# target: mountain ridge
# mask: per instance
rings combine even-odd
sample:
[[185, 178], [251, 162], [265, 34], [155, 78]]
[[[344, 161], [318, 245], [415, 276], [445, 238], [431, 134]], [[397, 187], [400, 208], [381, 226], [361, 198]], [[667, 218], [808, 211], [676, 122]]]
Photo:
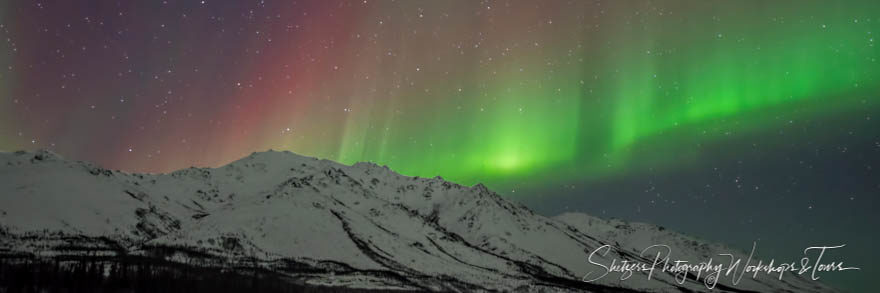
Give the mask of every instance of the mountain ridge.
[[[205, 268], [260, 268], [300, 285], [377, 290], [454, 291], [697, 292], [710, 291], [700, 282], [692, 280], [679, 284], [671, 274], [655, 274], [650, 281], [642, 271], [623, 282], [612, 276], [589, 284], [580, 280], [593, 268], [587, 261], [589, 252], [607, 244], [616, 248], [601, 260], [621, 259], [648, 262], [634, 251], [649, 241], [672, 242], [684, 248], [684, 257], [696, 260], [727, 249], [650, 225], [604, 220], [583, 214], [566, 214], [551, 218], [538, 215], [523, 205], [505, 199], [481, 184], [468, 187], [436, 178], [407, 177], [373, 163], [341, 164], [286, 152], [257, 152], [218, 168], [190, 168], [159, 174], [130, 173], [105, 169], [88, 162], [71, 162], [47, 150], [32, 152], [0, 153], [0, 208], [0, 256], [25, 256], [37, 258], [77, 257], [85, 255], [134, 256]], [[721, 282], [715, 292], [764, 292], [768, 291], [833, 292], [832, 288], [794, 276], [780, 281], [767, 277], [734, 285]]]

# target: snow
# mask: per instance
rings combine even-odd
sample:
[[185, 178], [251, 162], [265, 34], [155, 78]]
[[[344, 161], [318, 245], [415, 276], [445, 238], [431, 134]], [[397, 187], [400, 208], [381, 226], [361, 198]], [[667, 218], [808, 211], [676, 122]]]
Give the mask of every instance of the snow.
[[[566, 214], [553, 218], [544, 217], [515, 202], [508, 201], [481, 185], [466, 187], [437, 178], [407, 177], [368, 162], [349, 166], [290, 153], [269, 151], [254, 154], [218, 168], [190, 168], [166, 174], [135, 174], [106, 170], [88, 163], [67, 161], [48, 151], [0, 153], [0, 229], [0, 250], [51, 255], [71, 252], [52, 250], [62, 241], [58, 234], [104, 237], [123, 244], [128, 253], [149, 255], [150, 247], [172, 247], [182, 252], [164, 256], [180, 263], [197, 263], [190, 249], [219, 258], [219, 262], [205, 261], [206, 265], [231, 265], [257, 259], [262, 266], [290, 274], [310, 284], [358, 288], [421, 289], [445, 291], [522, 290], [588, 290], [595, 285], [579, 282], [593, 267], [587, 261], [590, 252], [607, 243], [618, 248], [601, 259], [638, 259], [638, 251], [651, 244], [663, 243], [675, 246], [676, 258], [700, 260], [728, 249], [722, 245], [712, 244], [646, 224], [609, 221], [582, 214]], [[670, 274], [655, 275], [651, 281], [643, 273], [622, 282], [611, 276], [596, 282], [601, 289], [626, 288], [647, 292], [709, 291], [701, 283], [691, 282], [679, 286]], [[783, 283], [767, 277], [755, 283], [746, 279], [737, 288], [767, 291], [827, 292], [832, 289], [791, 276]], [[291, 261], [311, 268], [309, 272], [294, 272], [276, 268], [277, 264]]]

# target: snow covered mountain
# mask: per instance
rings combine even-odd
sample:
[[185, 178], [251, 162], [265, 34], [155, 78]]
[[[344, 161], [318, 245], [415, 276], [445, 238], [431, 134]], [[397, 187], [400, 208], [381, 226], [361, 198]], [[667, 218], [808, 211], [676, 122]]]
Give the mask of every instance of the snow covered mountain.
[[588, 273], [602, 273], [602, 268], [588, 261], [592, 252], [608, 244], [614, 248], [591, 257], [594, 262], [608, 264], [613, 260], [652, 263], [652, 255], [640, 256], [641, 249], [656, 243], [673, 246], [673, 258], [699, 262], [726, 252], [746, 258], [743, 254], [717, 244], [710, 244], [650, 225], [603, 220], [582, 214], [566, 214], [551, 218], [536, 214], [522, 205], [504, 199], [482, 185], [466, 187], [437, 178], [408, 177], [368, 162], [349, 166], [285, 152], [259, 152], [219, 168], [192, 168], [165, 174], [135, 174], [104, 169], [89, 163], [67, 161], [48, 151], [0, 153], [0, 257], [6, 266], [49, 259], [55, 264], [82, 261], [97, 263], [105, 278], [118, 273], [119, 263], [148, 260], [152, 268], [174, 263], [187, 268], [215, 268], [228, 273], [273, 275], [288, 283], [309, 288], [431, 291], [616, 292], [835, 292], [830, 288], [790, 273], [780, 280], [774, 275], [745, 276], [736, 286], [723, 276], [712, 290], [692, 275], [681, 283], [673, 273], [638, 271], [622, 282], [620, 273], [613, 272], [595, 282], [582, 281]]

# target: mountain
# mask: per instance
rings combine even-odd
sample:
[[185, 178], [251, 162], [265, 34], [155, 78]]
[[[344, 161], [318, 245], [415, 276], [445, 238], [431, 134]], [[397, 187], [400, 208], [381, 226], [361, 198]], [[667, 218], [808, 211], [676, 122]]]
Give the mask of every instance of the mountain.
[[[747, 258], [744, 253], [679, 234], [652, 225], [601, 219], [582, 214], [564, 214], [554, 218], [538, 215], [522, 205], [505, 199], [480, 184], [469, 187], [434, 178], [407, 177], [372, 163], [358, 163], [350, 166], [284, 152], [259, 152], [219, 168], [190, 168], [166, 174], [137, 174], [105, 169], [90, 163], [68, 161], [44, 149], [34, 152], [0, 153], [0, 290], [30, 288], [47, 279], [57, 288], [71, 285], [58, 280], [75, 280], [79, 286], [113, 286], [117, 288], [155, 288], [163, 281], [198, 289], [282, 291], [444, 291], [603, 292], [835, 292], [831, 288], [790, 273], [780, 280], [774, 275], [746, 276], [735, 286], [723, 275], [712, 290], [691, 274], [681, 283], [671, 272], [634, 271], [624, 282], [618, 272], [591, 282], [583, 282], [588, 272], [601, 273], [604, 269], [592, 262], [609, 264], [614, 260], [652, 264], [652, 255], [640, 256], [641, 250], [652, 244], [666, 244], [673, 248], [672, 258], [700, 262], [724, 252]], [[606, 245], [607, 253], [590, 254]]]

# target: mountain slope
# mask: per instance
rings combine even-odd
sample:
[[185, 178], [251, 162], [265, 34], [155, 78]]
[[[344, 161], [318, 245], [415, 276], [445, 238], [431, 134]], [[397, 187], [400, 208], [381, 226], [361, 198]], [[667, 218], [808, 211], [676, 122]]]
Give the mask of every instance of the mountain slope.
[[[352, 288], [431, 291], [575, 291], [602, 292], [709, 292], [701, 280], [676, 281], [674, 274], [637, 272], [624, 282], [616, 272], [589, 284], [580, 280], [588, 273], [598, 268], [587, 261], [591, 252], [609, 243], [617, 248], [593, 259], [607, 264], [616, 259], [651, 263], [651, 258], [639, 256], [638, 250], [652, 243], [673, 244], [684, 259], [695, 260], [726, 252], [723, 246], [705, 244], [679, 234], [640, 225], [606, 221], [581, 214], [566, 214], [553, 219], [538, 215], [523, 206], [503, 199], [482, 185], [466, 187], [436, 178], [407, 177], [368, 162], [349, 166], [283, 152], [259, 152], [219, 168], [190, 168], [166, 174], [133, 174], [103, 169], [88, 163], [67, 161], [48, 151], [0, 153], [0, 255], [37, 258], [84, 256], [134, 256], [198, 267], [224, 268], [232, 271], [257, 268], [282, 276], [294, 284]], [[723, 279], [714, 291], [749, 292], [832, 292], [830, 288], [789, 275], [781, 281], [769, 276], [746, 278], [734, 287]]]

